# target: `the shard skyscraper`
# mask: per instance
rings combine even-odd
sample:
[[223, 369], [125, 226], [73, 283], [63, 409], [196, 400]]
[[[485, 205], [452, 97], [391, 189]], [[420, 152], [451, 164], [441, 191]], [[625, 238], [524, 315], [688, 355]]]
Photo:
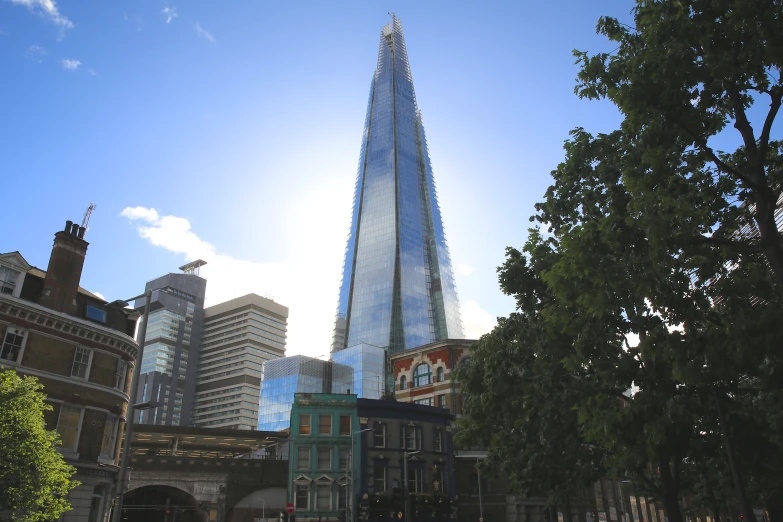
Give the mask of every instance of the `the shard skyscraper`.
[[378, 63], [372, 80], [354, 196], [351, 227], [346, 249], [332, 349], [332, 353], [363, 343], [385, 348], [388, 354], [418, 347], [435, 341], [464, 338], [454, 277], [443, 225], [420, 111], [417, 106], [401, 23], [392, 15], [392, 22], [381, 30]]

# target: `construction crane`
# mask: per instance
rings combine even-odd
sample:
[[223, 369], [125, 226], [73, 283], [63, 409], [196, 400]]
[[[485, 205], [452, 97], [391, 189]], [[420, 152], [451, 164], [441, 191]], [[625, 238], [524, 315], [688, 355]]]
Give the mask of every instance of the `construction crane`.
[[94, 203], [90, 203], [90, 204], [85, 213], [84, 216], [81, 226], [85, 228], [85, 231], [88, 227], [88, 223], [91, 215], [96, 206]]

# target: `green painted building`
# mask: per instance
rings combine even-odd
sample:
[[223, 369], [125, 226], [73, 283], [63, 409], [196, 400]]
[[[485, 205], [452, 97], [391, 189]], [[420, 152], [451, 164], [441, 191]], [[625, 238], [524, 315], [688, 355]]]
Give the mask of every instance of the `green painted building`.
[[[327, 521], [341, 519], [345, 512], [347, 490], [349, 486], [351, 474], [347, 469], [350, 461], [351, 443], [354, 433], [360, 429], [357, 413], [357, 396], [350, 394], [318, 394], [296, 393], [291, 412], [291, 422], [288, 493], [290, 502], [296, 506], [296, 521], [317, 520]], [[354, 459], [353, 474], [358, 479], [360, 459]], [[356, 453], [360, 453], [357, 444]]]

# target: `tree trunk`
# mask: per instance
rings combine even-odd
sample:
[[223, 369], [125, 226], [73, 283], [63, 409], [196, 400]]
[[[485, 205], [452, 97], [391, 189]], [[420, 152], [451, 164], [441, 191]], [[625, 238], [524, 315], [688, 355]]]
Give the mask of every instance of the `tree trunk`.
[[729, 466], [742, 513], [744, 515], [747, 522], [754, 522], [756, 521], [752, 506], [749, 501], [737, 466], [734, 452], [730, 437], [728, 433], [728, 429], [721, 405], [720, 398], [715, 390], [712, 391], [715, 399], [722, 436], [727, 456]]
[[683, 518], [678, 499], [679, 494], [676, 477], [672, 476], [670, 465], [669, 458], [660, 457], [658, 464], [658, 470], [661, 481], [661, 488], [663, 495], [663, 503], [665, 507], [669, 522], [683, 522]]
[[777, 207], [777, 202], [775, 199], [775, 191], [771, 188], [767, 187], [762, 191], [754, 192], [755, 211], [754, 216], [759, 232], [761, 239], [761, 243], [764, 254], [775, 277], [779, 283], [783, 283], [783, 245], [781, 245], [781, 237], [775, 221], [775, 211]]

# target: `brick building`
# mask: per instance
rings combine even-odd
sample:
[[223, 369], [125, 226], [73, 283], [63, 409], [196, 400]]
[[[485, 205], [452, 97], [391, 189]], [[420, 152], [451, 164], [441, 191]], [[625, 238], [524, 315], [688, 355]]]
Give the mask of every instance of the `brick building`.
[[59, 449], [68, 463], [78, 468], [75, 479], [82, 483], [68, 495], [72, 508], [61, 520], [68, 522], [105, 520], [108, 512], [117, 477], [119, 452], [133, 368], [139, 348], [133, 338], [138, 315], [120, 302], [110, 303], [79, 286], [88, 244], [84, 239], [85, 229], [69, 221], [64, 230], [56, 233], [47, 272], [31, 266], [18, 251], [0, 255], [0, 366], [13, 369], [21, 374], [35, 376], [42, 384], [52, 411], [45, 412], [46, 428], [60, 432], [62, 445]]
[[444, 408], [456, 415], [461, 414], [461, 395], [459, 391], [459, 383], [452, 379], [453, 371], [469, 356], [470, 347], [476, 340], [453, 339], [428, 344], [414, 349], [405, 351], [391, 356], [391, 362], [395, 384], [395, 398], [399, 401]]

